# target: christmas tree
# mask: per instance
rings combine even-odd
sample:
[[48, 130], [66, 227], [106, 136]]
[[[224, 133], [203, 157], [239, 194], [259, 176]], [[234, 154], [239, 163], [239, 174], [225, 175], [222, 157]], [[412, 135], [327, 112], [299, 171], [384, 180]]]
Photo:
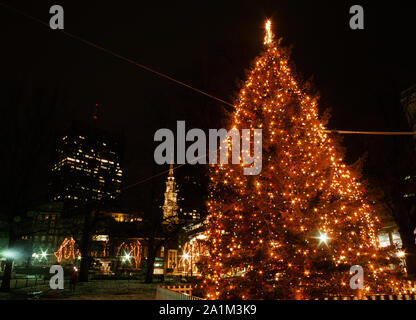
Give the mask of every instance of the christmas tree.
[[386, 292], [389, 257], [377, 247], [376, 233], [378, 222], [371, 204], [366, 198], [364, 187], [355, 172], [345, 164], [337, 142], [326, 131], [325, 122], [318, 118], [317, 97], [310, 94], [296, 79], [289, 65], [288, 50], [280, 47], [280, 41], [275, 41], [271, 30], [271, 21], [266, 22], [265, 50], [256, 60], [239, 94], [230, 123], [230, 128], [243, 129], [262, 129], [263, 165], [261, 173], [256, 176], [243, 175], [243, 168], [248, 165], [219, 165], [211, 168], [206, 237], [211, 256], [204, 262], [204, 276], [202, 284], [207, 299], [286, 299], [315, 297], [336, 294], [357, 294], [350, 286], [350, 266], [359, 265], [364, 269], [364, 293]]

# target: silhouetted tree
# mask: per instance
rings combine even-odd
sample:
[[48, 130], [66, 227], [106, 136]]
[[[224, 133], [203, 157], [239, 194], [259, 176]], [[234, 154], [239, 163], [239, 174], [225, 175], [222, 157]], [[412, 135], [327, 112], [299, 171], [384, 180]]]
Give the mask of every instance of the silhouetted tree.
[[[35, 231], [31, 229], [32, 221], [27, 213], [30, 208], [36, 206], [40, 199], [45, 197], [51, 158], [54, 144], [53, 125], [58, 105], [58, 101], [56, 92], [49, 101], [43, 92], [27, 93], [22, 89], [18, 90], [14, 89], [10, 90], [3, 88], [0, 95], [2, 98], [0, 112], [2, 123], [0, 127], [0, 140], [2, 144], [2, 151], [0, 157], [0, 167], [2, 168], [3, 176], [0, 183], [1, 187], [2, 200], [0, 204], [0, 219], [9, 238], [8, 245], [8, 250], [15, 250], [17, 241], [24, 236]], [[9, 257], [6, 261], [1, 287], [1, 291], [9, 291], [13, 262], [13, 258]]]
[[[409, 275], [416, 275], [416, 251], [415, 236], [414, 232], [416, 227], [416, 196], [405, 196], [416, 192], [415, 180], [416, 170], [415, 139], [411, 136], [371, 136], [365, 138], [365, 142], [368, 152], [368, 159], [365, 163], [365, 170], [371, 184], [377, 187], [380, 197], [379, 201], [386, 213], [392, 217], [398, 226], [404, 249], [406, 253], [406, 262], [407, 270]], [[406, 119], [403, 108], [400, 104], [400, 98], [396, 90], [391, 89], [386, 91], [379, 98], [377, 105], [378, 108], [375, 117], [380, 117], [380, 124], [384, 131], [412, 131]]]

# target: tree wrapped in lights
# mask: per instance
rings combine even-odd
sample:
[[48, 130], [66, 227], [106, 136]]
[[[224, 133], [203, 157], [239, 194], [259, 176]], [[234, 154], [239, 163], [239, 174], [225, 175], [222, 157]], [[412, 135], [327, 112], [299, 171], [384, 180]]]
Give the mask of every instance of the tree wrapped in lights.
[[75, 261], [77, 256], [79, 260], [81, 256], [79, 250], [77, 249], [75, 253], [75, 241], [72, 237], [70, 238], [65, 238], [57, 250], [53, 253], [56, 258], [57, 263], [61, 263], [63, 259]]
[[199, 268], [202, 258], [209, 256], [209, 253], [206, 244], [204, 240], [206, 238], [202, 235], [198, 236], [193, 238], [184, 244], [182, 253], [181, 257], [179, 261], [179, 270], [184, 273], [191, 276], [199, 273]]
[[123, 262], [127, 262], [130, 263], [130, 260], [133, 259], [135, 268], [138, 269], [142, 260], [142, 246], [139, 240], [135, 240], [128, 243], [123, 242], [118, 246], [116, 256], [121, 258]]
[[271, 21], [266, 22], [265, 50], [256, 60], [239, 94], [229, 126], [238, 130], [262, 128], [263, 164], [261, 173], [256, 176], [245, 176], [242, 169], [249, 165], [223, 165], [211, 167], [206, 236], [211, 258], [205, 260], [202, 285], [207, 299], [288, 299], [314, 297], [335, 294], [356, 294], [350, 287], [350, 266], [359, 265], [364, 269], [364, 293], [386, 292], [388, 284], [387, 277], [389, 256], [378, 248], [376, 232], [379, 221], [373, 214], [374, 210], [365, 196], [364, 187], [358, 180], [358, 174], [344, 163], [336, 141], [327, 134], [324, 121], [318, 119], [317, 96], [310, 94], [295, 78], [288, 61], [288, 51], [275, 42], [271, 27]]

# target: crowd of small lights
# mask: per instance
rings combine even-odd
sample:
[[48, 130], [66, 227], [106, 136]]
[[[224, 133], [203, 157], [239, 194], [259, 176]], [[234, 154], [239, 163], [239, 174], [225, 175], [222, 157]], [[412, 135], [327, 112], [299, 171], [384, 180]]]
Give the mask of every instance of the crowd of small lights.
[[[237, 129], [263, 129], [263, 165], [261, 174], [257, 176], [244, 176], [242, 169], [248, 164], [212, 166], [210, 176], [210, 197], [208, 203], [208, 227], [206, 232], [211, 258], [206, 264], [207, 275], [203, 281], [208, 299], [226, 298], [261, 299], [280, 285], [297, 288], [323, 287], [334, 293], [349, 292], [349, 271], [336, 273], [317, 272], [316, 263], [327, 262], [336, 267], [362, 265], [366, 272], [365, 292], [377, 292], [386, 286], [388, 280], [383, 276], [388, 270], [389, 256], [380, 254], [376, 232], [379, 222], [365, 196], [364, 186], [359, 182], [355, 173], [344, 164], [342, 153], [338, 150], [337, 143], [325, 131], [325, 123], [318, 118], [317, 97], [309, 95], [296, 80], [289, 65], [287, 51], [278, 47], [272, 32], [271, 21], [266, 21], [265, 52], [257, 58], [238, 97], [230, 127]], [[250, 150], [242, 149], [250, 155]]]

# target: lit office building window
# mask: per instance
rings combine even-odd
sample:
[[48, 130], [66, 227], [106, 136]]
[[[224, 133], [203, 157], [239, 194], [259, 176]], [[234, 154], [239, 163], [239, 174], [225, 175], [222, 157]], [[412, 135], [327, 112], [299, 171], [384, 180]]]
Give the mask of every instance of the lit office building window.
[[66, 134], [59, 142], [57, 148], [57, 157], [52, 169], [51, 200], [69, 202], [75, 205], [93, 200], [105, 200], [110, 202], [116, 199], [120, 192], [123, 173], [121, 166], [121, 145], [120, 140], [106, 133], [90, 129], [72, 129], [71, 132]]

